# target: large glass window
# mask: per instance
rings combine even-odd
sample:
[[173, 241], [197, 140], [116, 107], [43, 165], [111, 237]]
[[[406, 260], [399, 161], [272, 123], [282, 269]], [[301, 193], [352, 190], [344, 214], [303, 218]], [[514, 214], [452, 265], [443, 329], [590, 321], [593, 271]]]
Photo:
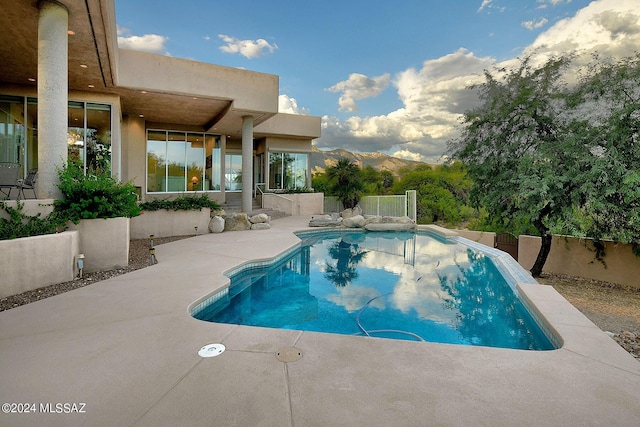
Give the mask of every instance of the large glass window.
[[304, 188], [308, 186], [307, 178], [308, 174], [308, 154], [298, 153], [269, 152], [269, 189], [283, 189], [287, 190], [300, 189]]
[[225, 190], [230, 191], [242, 191], [242, 154], [227, 153], [225, 156]]
[[147, 192], [175, 192], [220, 190], [220, 136], [200, 133], [169, 131], [149, 130], [147, 134]]
[[1, 96], [0, 99], [0, 162], [5, 163], [24, 164], [24, 149], [25, 127], [23, 109], [24, 111], [24, 97]]
[[110, 174], [111, 164], [111, 105], [69, 101], [68, 106], [68, 128], [67, 132], [68, 152], [68, 160], [77, 162], [87, 170], [104, 171]]
[[[87, 169], [91, 168], [104, 170], [110, 173], [111, 161], [111, 106], [106, 104], [88, 103], [76, 101], [68, 101], [68, 129], [67, 133], [68, 153], [68, 160], [76, 160]], [[25, 102], [25, 97], [0, 95], [0, 162], [20, 163], [23, 174], [32, 169], [38, 169], [37, 98], [27, 97]]]

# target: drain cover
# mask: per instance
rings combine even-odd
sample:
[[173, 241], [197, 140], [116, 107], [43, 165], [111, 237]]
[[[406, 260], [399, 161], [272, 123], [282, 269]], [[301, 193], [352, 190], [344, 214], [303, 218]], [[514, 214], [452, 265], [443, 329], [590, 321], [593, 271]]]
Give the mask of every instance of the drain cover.
[[302, 357], [302, 351], [294, 347], [288, 347], [280, 349], [276, 353], [276, 359], [282, 362], [294, 362], [300, 360]]
[[200, 357], [206, 358], [218, 356], [224, 352], [226, 348], [223, 344], [209, 344], [204, 346], [200, 349], [198, 353]]

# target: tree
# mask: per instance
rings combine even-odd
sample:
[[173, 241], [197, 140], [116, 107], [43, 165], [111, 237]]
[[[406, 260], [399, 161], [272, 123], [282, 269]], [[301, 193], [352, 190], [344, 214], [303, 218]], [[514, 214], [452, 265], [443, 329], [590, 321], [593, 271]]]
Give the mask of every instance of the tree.
[[500, 80], [485, 71], [485, 83], [470, 88], [479, 92], [482, 105], [464, 114], [462, 136], [450, 143], [453, 157], [463, 161], [475, 183], [470, 196], [475, 203], [485, 207], [492, 220], [502, 223], [506, 229], [517, 234], [534, 231], [542, 238], [542, 245], [531, 271], [534, 276], [539, 277], [550, 250], [552, 238], [550, 231], [553, 226], [570, 224], [576, 207], [582, 204], [579, 179], [588, 168], [588, 154], [583, 135], [571, 126], [565, 111], [565, 93], [561, 77], [570, 59], [551, 59], [539, 68], [532, 67], [529, 58], [525, 58], [517, 68], [511, 71], [501, 70], [505, 78]]
[[591, 65], [574, 94], [573, 103], [582, 107], [579, 111], [589, 111], [588, 120], [582, 120], [578, 127], [587, 140], [590, 153], [588, 170], [583, 179], [584, 205], [579, 208], [578, 215], [582, 232], [587, 236], [594, 238], [596, 243], [603, 238], [631, 244], [636, 254], [640, 256], [640, 53], [632, 57], [625, 58], [615, 62], [608, 62], [596, 59]]
[[452, 165], [439, 165], [435, 169], [428, 165], [420, 165], [414, 168], [401, 170], [400, 180], [394, 186], [395, 193], [400, 193], [410, 190], [417, 190], [417, 223], [432, 223], [437, 222], [447, 224], [456, 224], [467, 221], [473, 214], [473, 209], [467, 206], [469, 192], [472, 184], [459, 162]]
[[337, 197], [342, 203], [344, 208], [352, 208], [357, 205], [364, 190], [364, 187], [360, 169], [355, 163], [351, 163], [347, 158], [340, 158], [336, 165], [327, 168], [326, 173], [329, 183], [330, 192]]

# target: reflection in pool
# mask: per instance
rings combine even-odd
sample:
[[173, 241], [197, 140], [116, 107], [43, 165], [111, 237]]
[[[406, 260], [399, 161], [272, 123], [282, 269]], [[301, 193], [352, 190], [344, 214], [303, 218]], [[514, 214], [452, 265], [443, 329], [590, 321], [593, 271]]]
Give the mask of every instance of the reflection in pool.
[[458, 242], [442, 240], [428, 234], [407, 232], [335, 232], [300, 234], [303, 241], [300, 249], [267, 267], [248, 269], [232, 276], [229, 291], [216, 301], [194, 313], [194, 317], [206, 321], [278, 328], [446, 343], [537, 350], [546, 350], [554, 348], [495, 266], [489, 257]]

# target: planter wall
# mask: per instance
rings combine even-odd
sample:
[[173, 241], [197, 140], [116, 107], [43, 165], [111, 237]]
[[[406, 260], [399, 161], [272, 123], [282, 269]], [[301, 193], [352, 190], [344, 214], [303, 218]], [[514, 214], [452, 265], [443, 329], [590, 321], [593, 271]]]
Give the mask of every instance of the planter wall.
[[69, 228], [79, 231], [80, 238], [79, 247], [79, 252], [85, 255], [84, 266], [84, 272], [90, 272], [110, 270], [128, 266], [130, 231], [130, 218], [118, 218], [81, 220], [79, 224], [70, 223]]
[[66, 231], [61, 233], [7, 240], [0, 240], [0, 268], [2, 272], [2, 278], [0, 282], [0, 298], [47, 286], [72, 280], [75, 276], [75, 255], [79, 253], [80, 237], [78, 231]]
[[263, 208], [272, 209], [280, 211], [292, 216], [304, 216], [322, 214], [324, 209], [324, 193], [305, 193], [287, 194], [263, 193]]
[[194, 235], [196, 225], [198, 228], [198, 234], [208, 233], [208, 228], [211, 212], [210, 208], [203, 208], [199, 211], [189, 210], [190, 211], [181, 210], [177, 211], [171, 210], [145, 211], [139, 216], [130, 219], [131, 232], [130, 230], [131, 239], [147, 239], [152, 233], [156, 238], [164, 237]]

